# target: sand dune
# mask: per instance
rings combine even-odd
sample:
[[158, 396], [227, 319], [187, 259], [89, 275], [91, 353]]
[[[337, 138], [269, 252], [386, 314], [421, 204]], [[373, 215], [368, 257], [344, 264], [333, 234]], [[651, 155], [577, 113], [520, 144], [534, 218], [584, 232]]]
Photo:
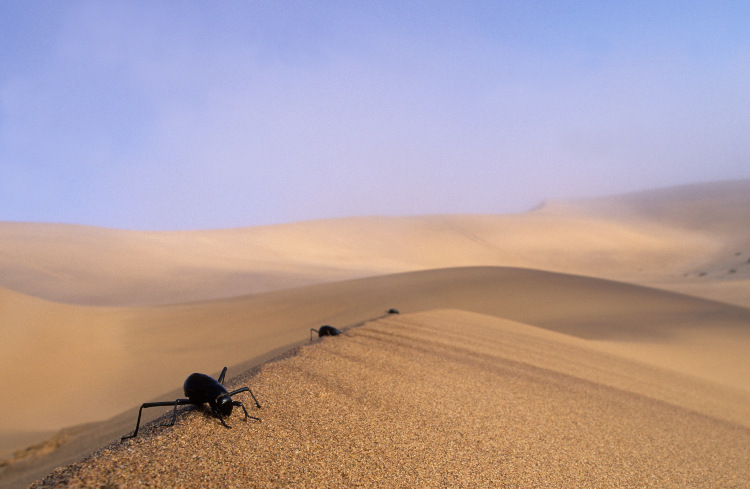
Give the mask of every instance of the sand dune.
[[[532, 213], [508, 216], [430, 216], [401, 218], [371, 217], [308, 222], [259, 228], [161, 233], [46, 224], [0, 223], [0, 315], [4, 341], [0, 345], [1, 391], [23, 393], [3, 400], [0, 421], [0, 453], [13, 463], [0, 466], [0, 486], [15, 487], [59, 463], [69, 463], [132, 428], [136, 407], [145, 400], [178, 398], [184, 377], [195, 370], [215, 374], [226, 364], [236, 374], [307, 342], [310, 328], [328, 324], [346, 328], [381, 318], [368, 328], [391, 327], [402, 319], [384, 315], [391, 306], [404, 312], [402, 328], [427, 328], [456, 342], [470, 328], [474, 339], [460, 350], [471, 357], [481, 350], [482, 335], [503, 332], [502, 362], [518, 362], [637, 396], [640, 403], [664, 403], [747, 429], [750, 382], [750, 240], [745, 225], [750, 207], [750, 181], [671, 189], [583, 202], [553, 202]], [[8, 458], [11, 451], [45, 440], [41, 445]], [[534, 341], [544, 341], [544, 354], [532, 352]]]
[[[695, 341], [722, 346], [721, 338], [732, 336], [721, 363], [690, 357], [690, 351], [683, 352], [686, 371], [720, 382], [750, 389], [750, 371], [741, 354], [750, 345], [742, 340], [750, 335], [750, 310], [643, 287], [585, 277], [524, 269], [477, 267], [414, 272], [319, 285], [245, 297], [183, 305], [140, 308], [96, 308], [52, 303], [7, 292], [3, 307], [8, 327], [2, 353], [2, 368], [7, 374], [0, 382], [0, 390], [14, 391], [20, 379], [26, 378], [39, 388], [26, 396], [26, 403], [7, 406], [8, 414], [0, 426], [44, 430], [106, 418], [124, 408], [180, 385], [187, 367], [209, 372], [278, 350], [291, 348], [307, 340], [309, 329], [323, 324], [350, 325], [382, 315], [391, 305], [405, 311], [451, 308], [489, 314], [592, 340], [648, 344], [693, 345]], [[694, 340], [690, 336], [704, 331], [709, 325], [714, 339]], [[27, 362], [28, 357], [46, 359], [42, 362]], [[69, 407], [61, 411], [57, 404]], [[91, 399], [90, 391], [99, 393]]]
[[[716, 387], [714, 394], [704, 387], [696, 397], [719, 406], [748, 405], [750, 362], [745, 354], [750, 348], [750, 310], [627, 284], [533, 270], [483, 267], [425, 271], [326, 284], [226, 300], [184, 305], [143, 308], [95, 308], [48, 303], [42, 308], [39, 299], [16, 297], [21, 314], [33, 314], [30, 319], [21, 319], [20, 324], [29, 324], [41, 314], [54, 317], [60, 333], [51, 344], [26, 344], [23, 350], [25, 358], [45, 358], [45, 362], [26, 362], [11, 351], [3, 352], [5, 377], [1, 389], [18, 389], [18, 378], [41, 387], [24, 395], [24, 402], [8, 405], [3, 427], [5, 431], [51, 429], [81, 422], [105, 419], [143, 401], [164, 397], [163, 393], [176, 390], [191, 371], [217, 373], [222, 365], [253, 365], [308, 340], [309, 328], [328, 323], [342, 327], [380, 316], [392, 305], [405, 312], [452, 308], [500, 317], [543, 328], [590, 344], [594, 348], [701, 379]], [[131, 409], [130, 416], [119, 417], [120, 434], [130, 428], [136, 415]], [[36, 302], [33, 308], [19, 307], [29, 300]], [[166, 398], [179, 397], [178, 391]]]
[[518, 215], [474, 216], [369, 217], [315, 221], [268, 227], [186, 232], [136, 232], [77, 226], [12, 223], [0, 223], [0, 286], [50, 300], [92, 305], [150, 305], [230, 297], [325, 282], [408, 271], [465, 266], [507, 266], [533, 268], [640, 283], [683, 277], [685, 273], [695, 272], [704, 261], [723, 254], [729, 240], [734, 244], [742, 239], [684, 226], [682, 221], [643, 216], [620, 220], [593, 212], [586, 213], [552, 204], [537, 211]]
[[[236, 379], [234, 386], [251, 384], [262, 400], [261, 422], [242, 422], [237, 414], [231, 418], [233, 430], [224, 430], [215, 419], [191, 410], [172, 428], [144, 429], [144, 437], [112, 446], [96, 457], [59, 472], [36, 487], [50, 487], [63, 482], [93, 487], [115, 484], [167, 487], [175, 486], [342, 487], [361, 486], [404, 487], [744, 487], [750, 479], [747, 451], [750, 429], [704, 413], [688, 401], [696, 386], [679, 376], [603, 354], [561, 335], [509, 321], [456, 311], [435, 311], [380, 320], [350, 331], [350, 337], [328, 338], [284, 361], [264, 366], [256, 377]], [[653, 391], [656, 384], [673, 386], [664, 401], [642, 394]]]
[[696, 255], [693, 261], [679, 272], [649, 277], [633, 277], [631, 281], [707, 298], [750, 307], [750, 228], [747, 224], [750, 220], [750, 180], [740, 180], [698, 184], [646, 191], [601, 198], [550, 203], [544, 210], [552, 213], [602, 218], [621, 223], [645, 222], [666, 225], [673, 229], [678, 229], [713, 237], [717, 246], [714, 251]]
[[649, 190], [605, 197], [555, 202], [553, 207], [580, 214], [601, 216], [620, 222], [644, 219], [686, 229], [690, 229], [703, 233], [708, 232], [720, 235], [726, 239], [746, 242], [750, 234], [746, 224], [750, 221], [750, 180], [737, 180], [695, 184]]

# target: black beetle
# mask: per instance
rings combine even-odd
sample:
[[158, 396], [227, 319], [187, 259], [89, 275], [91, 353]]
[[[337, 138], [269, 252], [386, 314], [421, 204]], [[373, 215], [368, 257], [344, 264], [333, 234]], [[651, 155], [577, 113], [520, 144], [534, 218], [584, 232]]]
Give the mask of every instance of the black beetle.
[[192, 373], [184, 382], [184, 392], [188, 399], [177, 399], [173, 401], [150, 402], [142, 404], [139, 411], [136, 427], [132, 435], [123, 436], [120, 441], [137, 436], [143, 408], [163, 406], [175, 406], [171, 422], [163, 426], [171, 426], [175, 423], [178, 405], [191, 404], [199, 406], [207, 402], [212, 412], [217, 417], [225, 427], [230, 428], [224, 420], [224, 416], [230, 416], [234, 405], [242, 408], [245, 414], [245, 418], [250, 418], [260, 421], [260, 419], [249, 415], [245, 407], [241, 401], [232, 400], [231, 396], [244, 392], [249, 392], [258, 408], [262, 407], [248, 386], [229, 392], [222, 386], [227, 369], [225, 366], [217, 380], [205, 374], [199, 373]]
[[328, 325], [323, 325], [318, 330], [311, 328], [310, 333], [310, 341], [312, 341], [312, 332], [318, 333], [319, 337], [328, 336], [335, 336], [344, 333], [344, 332], [332, 326]]

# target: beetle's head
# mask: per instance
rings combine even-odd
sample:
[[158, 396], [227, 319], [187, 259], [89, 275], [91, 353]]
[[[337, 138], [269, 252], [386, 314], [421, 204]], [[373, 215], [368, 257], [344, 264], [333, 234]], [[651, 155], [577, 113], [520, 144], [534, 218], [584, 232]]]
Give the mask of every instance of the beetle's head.
[[224, 395], [217, 398], [216, 403], [218, 411], [223, 415], [227, 417], [231, 415], [232, 410], [233, 406], [231, 397], [227, 395]]

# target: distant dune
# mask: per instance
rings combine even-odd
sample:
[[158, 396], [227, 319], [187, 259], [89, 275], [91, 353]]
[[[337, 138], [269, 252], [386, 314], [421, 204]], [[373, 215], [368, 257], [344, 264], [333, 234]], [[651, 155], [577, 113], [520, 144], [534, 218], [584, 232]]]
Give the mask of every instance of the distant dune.
[[[254, 228], [175, 232], [140, 232], [67, 225], [0, 222], [0, 322], [4, 331], [0, 351], [0, 391], [20, 394], [4, 398], [0, 430], [0, 485], [18, 486], [62, 463], [70, 463], [131, 429], [140, 402], [178, 397], [183, 379], [193, 371], [216, 374], [225, 364], [236, 374], [308, 342], [309, 329], [328, 323], [345, 329], [368, 322], [368, 328], [391, 323], [385, 312], [393, 306], [411, 318], [403, 326], [433, 320], [438, 330], [467, 323], [477, 332], [502, 326], [507, 334], [541, 335], [561, 352], [573, 347], [623, 365], [592, 378], [594, 366], [585, 373], [586, 381], [625, 390], [748, 429], [750, 416], [750, 185], [750, 181], [698, 185], [589, 200], [550, 203], [528, 214], [492, 216], [363, 217]], [[512, 358], [576, 376], [574, 356], [535, 358]], [[651, 372], [629, 388], [627, 372], [643, 368]], [[26, 452], [16, 451], [33, 443], [42, 443]]]
[[750, 230], [746, 224], [750, 221], [750, 180], [736, 180], [688, 185], [650, 190], [607, 197], [579, 200], [559, 203], [560, 207], [578, 211], [590, 215], [598, 215], [623, 221], [634, 219], [643, 219], [705, 233], [715, 233], [730, 241], [747, 239], [750, 235]]
[[[684, 273], [700, 273], [699, 265], [709, 265], [727, 254], [749, 257], [747, 230], [750, 184], [746, 181], [707, 185], [711, 199], [699, 191], [705, 187], [688, 187], [572, 203], [550, 203], [537, 211], [518, 215], [476, 216], [367, 217], [306, 222], [277, 226], [206, 231], [168, 232], [140, 232], [67, 225], [0, 223], [0, 286], [50, 300], [92, 305], [153, 305], [230, 297], [325, 282], [408, 271], [461, 266], [508, 266], [534, 268], [640, 283], [681, 278]], [[731, 279], [749, 278], [741, 259], [727, 261], [740, 269]], [[696, 203], [687, 198], [695, 193]]]

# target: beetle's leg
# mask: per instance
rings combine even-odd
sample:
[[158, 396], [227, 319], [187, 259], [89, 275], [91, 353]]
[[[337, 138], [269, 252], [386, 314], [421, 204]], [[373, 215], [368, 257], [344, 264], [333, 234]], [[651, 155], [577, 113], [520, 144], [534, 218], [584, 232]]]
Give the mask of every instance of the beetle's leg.
[[142, 404], [139, 410], [136, 427], [133, 433], [134, 434], [123, 436], [120, 441], [135, 437], [137, 435], [139, 428], [142, 412], [143, 409], [146, 408], [164, 406], [175, 406], [172, 422], [165, 426], [169, 426], [173, 424], [176, 418], [176, 411], [177, 405], [191, 402], [187, 399], [178, 399], [174, 401], [151, 402]]
[[173, 426], [176, 420], [177, 410], [177, 406], [180, 405], [189, 404], [193, 404], [191, 403], [193, 402], [188, 399], [178, 399], [174, 401], [174, 406], [172, 421], [162, 426]]
[[314, 332], [320, 334], [318, 330], [311, 328], [310, 333], [310, 342], [312, 342], [312, 333]]
[[255, 417], [249, 415], [244, 405], [241, 401], [232, 401], [232, 405], [240, 407], [243, 409], [245, 415], [245, 419], [250, 418], [254, 419], [261, 422], [260, 418]]
[[227, 371], [227, 367], [225, 366], [222, 371], [220, 375], [217, 380], [218, 380], [219, 384], [221, 384], [223, 385], [224, 378]]
[[227, 428], [231, 428], [224, 420], [222, 415], [221, 414], [218, 409], [212, 408], [211, 409], [211, 410], [215, 416], [219, 418], [220, 422]]
[[250, 393], [254, 400], [258, 409], [262, 408], [261, 407], [257, 399], [249, 387], [243, 387], [241, 388], [228, 393], [230, 397], [241, 392], [245, 392], [246, 391]]
[[130, 438], [134, 438], [137, 435], [140, 423], [142, 411], [144, 407], [149, 407], [151, 406], [146, 406], [146, 404], [144, 404], [140, 407], [137, 422], [134, 432], [132, 434], [121, 437], [121, 442], [125, 440]]

